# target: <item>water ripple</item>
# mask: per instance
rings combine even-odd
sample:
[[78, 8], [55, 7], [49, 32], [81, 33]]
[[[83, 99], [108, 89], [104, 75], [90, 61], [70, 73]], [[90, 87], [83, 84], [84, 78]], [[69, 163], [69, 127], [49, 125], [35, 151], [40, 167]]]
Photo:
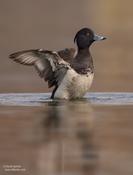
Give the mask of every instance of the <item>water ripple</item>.
[[[43, 103], [47, 103], [53, 101], [53, 100], [48, 97], [50, 97], [50, 93], [8, 93], [6, 94], [0, 94], [0, 105], [4, 105], [8, 106], [12, 105], [17, 106], [39, 106]], [[96, 92], [94, 93], [88, 93], [85, 97], [84, 99], [92, 104], [97, 105], [133, 105], [133, 93], [102, 93]]]

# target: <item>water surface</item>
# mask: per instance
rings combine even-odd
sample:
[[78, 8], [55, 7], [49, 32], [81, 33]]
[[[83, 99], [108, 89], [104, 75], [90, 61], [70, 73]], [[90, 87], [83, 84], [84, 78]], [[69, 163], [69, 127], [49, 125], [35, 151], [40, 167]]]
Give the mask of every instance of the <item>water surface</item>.
[[[27, 175], [73, 175], [133, 175], [133, 169], [132, 165], [133, 161], [133, 128], [132, 130], [133, 120], [132, 116], [133, 112], [132, 99], [132, 94], [113, 94], [107, 93], [103, 94], [99, 93], [92, 93], [84, 99], [76, 101], [53, 101], [48, 99], [49, 94], [0, 94], [0, 141], [1, 139], [0, 148], [0, 174], [5, 175], [7, 174], [16, 175], [20, 174]], [[105, 106], [105, 101], [107, 102]]]
[[[53, 101], [51, 98], [50, 100], [51, 93], [8, 93], [6, 94], [0, 94], [0, 104], [3, 105], [8, 105], [25, 106], [39, 106], [44, 103], [52, 102]], [[100, 93], [96, 92], [94, 93], [90, 93], [86, 94], [86, 96], [81, 99], [77, 99], [79, 100], [78, 101], [87, 101], [91, 103], [91, 104], [98, 105], [133, 105], [133, 93]], [[54, 100], [55, 101], [53, 102], [57, 101], [59, 100]], [[77, 101], [77, 100], [73, 100], [73, 101]]]

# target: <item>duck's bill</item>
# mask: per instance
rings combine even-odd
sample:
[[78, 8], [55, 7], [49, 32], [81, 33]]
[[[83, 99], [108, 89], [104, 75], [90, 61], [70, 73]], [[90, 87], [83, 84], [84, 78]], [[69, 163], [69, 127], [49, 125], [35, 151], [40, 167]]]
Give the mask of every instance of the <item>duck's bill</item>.
[[106, 38], [106, 37], [98, 35], [95, 34], [94, 37], [94, 41], [99, 41], [107, 39]]

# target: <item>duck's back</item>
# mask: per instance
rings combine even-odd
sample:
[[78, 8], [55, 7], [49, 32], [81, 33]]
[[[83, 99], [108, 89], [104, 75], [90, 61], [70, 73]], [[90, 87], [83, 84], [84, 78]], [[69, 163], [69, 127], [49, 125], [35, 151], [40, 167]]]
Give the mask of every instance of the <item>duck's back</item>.
[[58, 51], [59, 56], [65, 61], [69, 63], [71, 63], [74, 58], [76, 54], [76, 49], [72, 48], [66, 48], [66, 49]]

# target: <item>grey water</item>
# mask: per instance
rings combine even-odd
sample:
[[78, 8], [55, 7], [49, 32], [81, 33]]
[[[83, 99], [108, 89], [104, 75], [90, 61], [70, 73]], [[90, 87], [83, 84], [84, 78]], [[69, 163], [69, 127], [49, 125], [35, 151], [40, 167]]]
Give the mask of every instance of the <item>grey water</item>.
[[24, 93], [18, 94], [9, 93], [7, 94], [0, 94], [0, 166], [0, 174], [4, 175], [8, 174], [15, 175], [21, 174], [26, 175], [92, 175], [133, 175], [133, 115], [133, 93], [88, 93], [84, 99], [71, 101], [53, 100], [49, 99], [50, 95], [49, 93]]
[[[52, 102], [53, 100], [49, 98], [51, 94], [49, 93], [11, 93], [3, 94], [5, 93], [1, 94], [0, 95], [0, 105], [8, 105], [25, 106], [39, 106], [43, 103], [45, 103]], [[92, 103], [90, 104], [101, 105], [133, 105], [133, 93], [117, 93], [119, 92], [113, 93], [114, 92], [108, 93], [100, 93], [96, 92], [94, 93], [90, 92], [92, 93], [88, 93], [84, 98], [80, 99], [80, 101], [85, 100], [88, 102]], [[59, 100], [54, 100], [54, 101], [58, 101]]]

